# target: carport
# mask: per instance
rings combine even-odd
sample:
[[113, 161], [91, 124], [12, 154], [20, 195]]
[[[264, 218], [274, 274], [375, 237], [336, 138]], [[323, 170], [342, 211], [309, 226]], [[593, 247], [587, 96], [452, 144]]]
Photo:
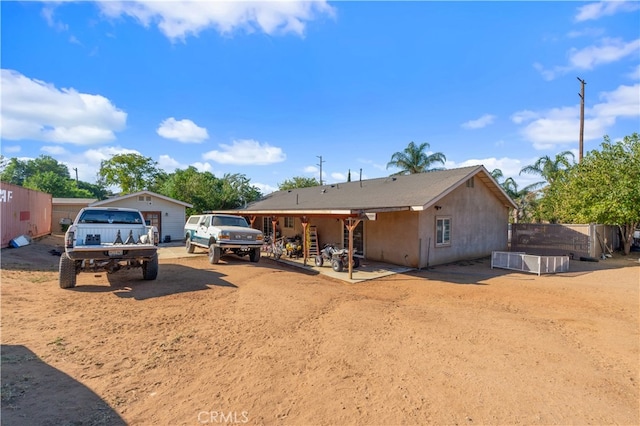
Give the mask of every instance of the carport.
[[[256, 219], [265, 217], [270, 219], [272, 228], [272, 235], [276, 236], [276, 231], [279, 217], [295, 217], [300, 220], [303, 230], [303, 265], [307, 266], [307, 262], [310, 256], [307, 235], [309, 226], [313, 218], [331, 218], [344, 221], [345, 226], [348, 232], [348, 258], [351, 259], [354, 253], [353, 234], [354, 229], [364, 220], [376, 220], [376, 212], [360, 210], [279, 210], [249, 211], [242, 209], [232, 210], [216, 211], [211, 213], [237, 214], [249, 218], [251, 226], [255, 228]], [[353, 265], [349, 261], [348, 276], [349, 281], [353, 279]]]

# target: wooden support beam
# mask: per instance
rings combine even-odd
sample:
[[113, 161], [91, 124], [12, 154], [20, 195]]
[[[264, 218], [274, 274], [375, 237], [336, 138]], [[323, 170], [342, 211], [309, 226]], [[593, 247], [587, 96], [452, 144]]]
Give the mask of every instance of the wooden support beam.
[[361, 219], [349, 218], [346, 220], [346, 224], [348, 231], [348, 278], [352, 280], [353, 266], [353, 231], [358, 225], [361, 221]]
[[308, 237], [307, 233], [308, 225], [308, 220], [306, 216], [302, 216], [301, 218], [301, 222], [303, 229], [303, 263], [306, 267], [308, 255]]

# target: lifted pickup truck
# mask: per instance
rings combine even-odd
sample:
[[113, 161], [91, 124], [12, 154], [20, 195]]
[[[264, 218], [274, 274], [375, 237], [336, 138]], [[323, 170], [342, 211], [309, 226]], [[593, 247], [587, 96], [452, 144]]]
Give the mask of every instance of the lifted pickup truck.
[[251, 262], [258, 262], [260, 258], [260, 251], [263, 241], [263, 234], [258, 230], [251, 228], [243, 217], [239, 216], [222, 214], [204, 214], [190, 216], [184, 227], [186, 252], [193, 253], [196, 247], [207, 248], [210, 263], [216, 264], [224, 254], [231, 253], [241, 256], [248, 255]]
[[73, 288], [76, 284], [76, 275], [81, 272], [86, 271], [94, 272], [101, 271], [112, 273], [122, 269], [141, 268], [144, 280], [156, 280], [158, 272], [158, 265], [157, 246], [159, 242], [159, 235], [156, 227], [146, 225], [142, 214], [137, 209], [122, 208], [88, 207], [82, 209], [66, 232], [64, 241], [65, 251], [61, 256], [59, 267], [59, 284], [61, 288]]

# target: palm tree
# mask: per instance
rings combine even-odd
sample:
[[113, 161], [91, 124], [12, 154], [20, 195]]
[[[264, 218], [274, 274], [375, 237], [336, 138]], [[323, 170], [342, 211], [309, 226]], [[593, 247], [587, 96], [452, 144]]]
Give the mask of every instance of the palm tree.
[[535, 207], [537, 197], [537, 193], [535, 190], [539, 185], [539, 183], [535, 183], [527, 186], [519, 190], [517, 183], [513, 178], [509, 177], [501, 184], [501, 186], [517, 206], [513, 213], [514, 223], [518, 223], [520, 220], [529, 219], [530, 214], [529, 213], [530, 209]]
[[[520, 174], [524, 173], [540, 175], [545, 180], [537, 183], [540, 186], [545, 183], [552, 184], [558, 177], [561, 173], [570, 168], [575, 164], [575, 155], [570, 151], [564, 151], [556, 155], [554, 159], [552, 159], [548, 156], [541, 157], [532, 165], [527, 166], [521, 169]], [[571, 162], [569, 161], [569, 157], [571, 158]]]
[[423, 143], [418, 146], [412, 141], [402, 152], [396, 152], [392, 155], [391, 160], [387, 165], [387, 169], [390, 167], [401, 169], [392, 175], [401, 175], [421, 173], [433, 170], [441, 170], [441, 168], [432, 168], [433, 163], [440, 163], [444, 165], [446, 158], [443, 153], [437, 152], [429, 155], [426, 151], [430, 148], [429, 143]]

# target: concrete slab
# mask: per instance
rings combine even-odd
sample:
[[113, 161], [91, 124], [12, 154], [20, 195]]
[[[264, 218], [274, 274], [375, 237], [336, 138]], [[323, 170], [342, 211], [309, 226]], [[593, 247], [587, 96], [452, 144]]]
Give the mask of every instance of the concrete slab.
[[[298, 259], [283, 257], [277, 260], [263, 252], [262, 257], [269, 260], [286, 264], [317, 273], [350, 283], [357, 283], [413, 270], [413, 268], [378, 262], [361, 259], [360, 267], [353, 269], [352, 279], [348, 279], [348, 271], [338, 272], [333, 271], [329, 264], [319, 267], [315, 266], [313, 259], [307, 259], [306, 266], [302, 258]], [[159, 243], [158, 252], [159, 259], [178, 258], [183, 258], [197, 256], [206, 256], [206, 251], [197, 247], [194, 254], [187, 253], [184, 244], [180, 242]]]
[[315, 266], [313, 259], [307, 259], [307, 263], [305, 266], [303, 258], [298, 259], [285, 257], [273, 261], [285, 263], [290, 265], [308, 270], [350, 283], [357, 283], [375, 279], [399, 273], [404, 273], [412, 270], [415, 268], [406, 267], [385, 263], [372, 261], [361, 259], [360, 266], [352, 270], [352, 279], [349, 279], [349, 274], [347, 269], [342, 272], [335, 272], [328, 263], [320, 267]]

